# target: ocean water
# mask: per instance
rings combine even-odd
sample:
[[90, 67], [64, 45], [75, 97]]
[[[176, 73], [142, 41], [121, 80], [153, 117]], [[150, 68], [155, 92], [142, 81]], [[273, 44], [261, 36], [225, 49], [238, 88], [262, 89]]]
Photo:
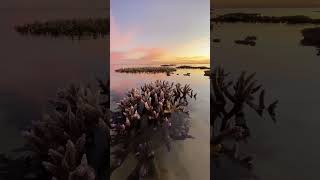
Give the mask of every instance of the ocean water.
[[[271, 119], [262, 119], [250, 112], [248, 119], [252, 132], [252, 136], [247, 146], [245, 151], [253, 154], [255, 157], [254, 166], [255, 164], [254, 172], [261, 180], [283, 180], [285, 179], [296, 180], [306, 179], [311, 180], [315, 180], [319, 179], [318, 163], [320, 159], [320, 142], [318, 139], [320, 132], [318, 129], [320, 122], [319, 112], [320, 108], [320, 59], [314, 47], [305, 47], [300, 45], [300, 41], [303, 37], [300, 31], [307, 27], [314, 27], [314, 25], [295, 25], [273, 24], [245, 24], [241, 23], [229, 24], [225, 23], [214, 26], [210, 36], [221, 39], [221, 43], [214, 43], [211, 47], [211, 52], [212, 66], [217, 65], [221, 65], [235, 76], [242, 71], [253, 72], [257, 73], [256, 79], [262, 84], [266, 90], [266, 95], [268, 102], [279, 99], [279, 105], [277, 111], [279, 115], [277, 124], [272, 123]], [[261, 13], [265, 15], [279, 16], [286, 15], [306, 15], [315, 18], [320, 18], [319, 8], [315, 9], [217, 9], [215, 13], [220, 14], [235, 12], [244, 12]], [[233, 40], [242, 39], [249, 35], [254, 35], [258, 38], [256, 47], [236, 45]]]
[[58, 88], [62, 88], [72, 83], [95, 83], [95, 77], [105, 77], [108, 73], [109, 66], [108, 59], [108, 50], [109, 42], [105, 39], [73, 41], [67, 38], [59, 38], [22, 36], [15, 32], [14, 26], [19, 24], [45, 20], [73, 18], [102, 17], [107, 17], [108, 13], [103, 10], [91, 9], [1, 9], [0, 12], [0, 51], [0, 139], [0, 152], [7, 152], [20, 145], [23, 141], [21, 134], [21, 130], [27, 126], [33, 120], [38, 120], [42, 115], [46, 107], [48, 98], [53, 98]]
[[[134, 88], [138, 88], [146, 83], [152, 82], [158, 80], [164, 80], [177, 83], [186, 84], [190, 84], [190, 86], [197, 94], [197, 101], [191, 100], [190, 103], [190, 113], [191, 123], [190, 134], [196, 138], [192, 139], [188, 139], [183, 141], [176, 141], [172, 143], [172, 149], [169, 153], [165, 147], [161, 147], [156, 150], [156, 163], [160, 171], [160, 180], [176, 180], [184, 179], [188, 180], [201, 179], [210, 179], [210, 148], [209, 144], [210, 140], [210, 124], [209, 120], [210, 108], [210, 82], [208, 77], [204, 76], [204, 70], [178, 70], [170, 76], [168, 76], [164, 73], [158, 74], [141, 74], [119, 73], [115, 72], [116, 69], [124, 67], [143, 66], [151, 66], [149, 65], [111, 65], [110, 70], [111, 102], [111, 109], [115, 109], [117, 107], [116, 103], [125, 96], [126, 92]], [[128, 159], [126, 163], [112, 174], [112, 180], [124, 179], [128, 176], [135, 164], [134, 157]], [[190, 72], [192, 76], [184, 76], [183, 74]], [[209, 64], [203, 64], [201, 65], [209, 67]]]

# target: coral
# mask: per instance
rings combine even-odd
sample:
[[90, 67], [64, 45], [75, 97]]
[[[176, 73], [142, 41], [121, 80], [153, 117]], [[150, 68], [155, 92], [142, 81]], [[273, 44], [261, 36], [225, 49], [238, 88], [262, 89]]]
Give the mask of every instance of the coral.
[[[51, 106], [53, 106], [53, 111], [44, 115], [43, 119], [33, 122], [32, 127], [22, 133], [27, 140], [27, 144], [32, 146], [32, 150], [36, 153], [37, 158], [41, 160], [44, 167], [51, 174], [52, 179], [63, 180], [67, 179], [71, 180], [82, 179], [99, 179], [103, 176], [109, 176], [104, 174], [104, 171], [107, 171], [109, 162], [108, 157], [109, 143], [109, 108], [108, 85], [99, 80], [100, 89], [87, 86], [85, 87], [72, 85], [65, 89], [59, 91], [56, 98], [50, 101]], [[96, 162], [96, 156], [99, 156], [100, 163]], [[104, 167], [100, 168], [102, 164]], [[99, 134], [100, 131], [104, 132]]]
[[[0, 156], [0, 177], [13, 180], [21, 179], [84, 180], [108, 179], [110, 175], [116, 168], [120, 167], [130, 153], [134, 154], [137, 160], [137, 165], [127, 179], [134, 179], [153, 176], [156, 172], [154, 163], [155, 149], [165, 144], [169, 151], [171, 140], [182, 140], [193, 137], [189, 133], [188, 98], [196, 98], [197, 94], [187, 85], [176, 84], [165, 81], [158, 81], [146, 84], [139, 89], [133, 89], [128, 92], [127, 96], [120, 101], [117, 111], [111, 113], [109, 102], [109, 84], [99, 81], [99, 87], [72, 85], [57, 92], [56, 98], [50, 100], [50, 110], [38, 121], [34, 121], [31, 126], [23, 132], [27, 144], [19, 151], [29, 154], [15, 160], [4, 156]], [[112, 147], [111, 158], [110, 162], [110, 147]], [[21, 169], [15, 169], [17, 165]]]
[[11, 180], [39, 180], [48, 179], [48, 176], [44, 169], [44, 167], [39, 163], [38, 159], [34, 158], [33, 154], [29, 152], [25, 152], [25, 153], [17, 155], [5, 154], [0, 154], [0, 179]]
[[[267, 106], [265, 103], [265, 90], [254, 79], [255, 73], [246, 76], [246, 72], [242, 72], [238, 79], [235, 82], [226, 80], [229, 76], [229, 74], [225, 72], [223, 68], [218, 67], [213, 70], [211, 77], [211, 82], [212, 86], [211, 97], [211, 127], [213, 131], [211, 139], [212, 155], [215, 159], [222, 155], [226, 155], [239, 162], [244, 166], [250, 169], [252, 166], [251, 162], [253, 158], [250, 156], [245, 155], [240, 158], [239, 151], [239, 142], [246, 142], [250, 134], [250, 130], [247, 124], [245, 107], [249, 107], [255, 111], [259, 116], [263, 117], [265, 111], [269, 114], [272, 120], [276, 123], [276, 118], [275, 109], [278, 103], [277, 100]], [[235, 142], [230, 146], [230, 142]]]
[[179, 82], [176, 84], [158, 80], [144, 85], [139, 89], [131, 89], [126, 96], [118, 104], [119, 111], [112, 116], [111, 121], [111, 133], [112, 139], [111, 144], [115, 150], [111, 153], [115, 162], [111, 164], [111, 172], [117, 168], [122, 164], [129, 153], [132, 153], [137, 155], [138, 164], [131, 176], [136, 176], [138, 171], [138, 177], [150, 175], [149, 169], [152, 164], [153, 149], [164, 144], [170, 151], [170, 143], [171, 139], [176, 140], [182, 140], [193, 137], [188, 134], [189, 130], [189, 123], [187, 107], [188, 105], [188, 98], [196, 98], [197, 94], [193, 92], [189, 85], [182, 86]]

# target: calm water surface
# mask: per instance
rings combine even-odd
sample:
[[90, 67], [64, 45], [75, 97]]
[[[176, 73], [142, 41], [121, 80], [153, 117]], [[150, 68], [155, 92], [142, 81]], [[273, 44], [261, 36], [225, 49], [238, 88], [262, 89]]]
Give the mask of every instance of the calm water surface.
[[107, 74], [108, 66], [108, 41], [105, 39], [93, 40], [73, 41], [67, 38], [61, 38], [55, 39], [48, 37], [23, 37], [14, 31], [14, 26], [18, 24], [32, 22], [36, 20], [47, 20], [65, 18], [107, 17], [108, 13], [102, 10], [90, 9], [55, 10], [45, 9], [0, 9], [0, 38], [1, 36], [0, 47], [1, 50], [0, 57], [0, 152], [8, 151], [22, 143], [22, 139], [20, 135], [21, 129], [25, 127], [30, 121], [39, 119], [45, 107], [48, 98], [53, 97], [58, 88], [64, 87], [72, 82], [77, 83], [84, 83], [91, 82], [96, 76], [101, 77]]
[[[278, 98], [280, 102], [278, 109], [279, 115], [279, 123], [274, 124], [268, 119], [261, 119], [254, 114], [250, 114], [249, 121], [253, 136], [250, 141], [247, 151], [252, 152], [255, 156], [255, 173], [263, 180], [283, 180], [285, 179], [296, 180], [306, 179], [311, 180], [315, 180], [319, 179], [320, 142], [318, 138], [320, 134], [319, 128], [320, 124], [319, 112], [320, 108], [320, 56], [316, 56], [316, 50], [312, 47], [303, 47], [299, 43], [302, 38], [300, 30], [311, 26], [299, 25], [261, 24], [246, 24], [239, 23], [235, 24], [225, 24], [214, 26], [213, 33], [215, 37], [221, 38], [222, 42], [218, 44], [213, 44], [211, 51], [212, 58], [216, 64], [220, 64], [224, 66], [226, 70], [236, 74], [243, 70], [250, 72], [257, 72], [257, 79], [265, 86], [267, 98], [271, 101]], [[261, 13], [269, 15], [295, 15], [299, 14], [311, 16], [315, 18], [320, 18], [320, 12], [313, 12], [320, 9], [225, 9], [216, 11], [221, 14], [232, 12], [250, 12]], [[254, 35], [258, 37], [257, 44], [255, 47], [236, 45], [234, 40], [243, 38], [248, 35]]]
[[[190, 84], [191, 88], [197, 93], [198, 93], [196, 101], [190, 99], [190, 109], [191, 123], [190, 134], [196, 138], [183, 141], [177, 141], [173, 143], [172, 151], [168, 152], [165, 147], [163, 147], [157, 150], [156, 161], [161, 173], [161, 180], [173, 180], [184, 179], [188, 180], [201, 179], [210, 179], [210, 159], [209, 132], [210, 90], [209, 78], [204, 76], [204, 70], [177, 70], [174, 75], [168, 76], [164, 73], [158, 74], [136, 74], [118, 73], [114, 71], [119, 68], [125, 67], [140, 66], [138, 65], [111, 65], [110, 74], [111, 72], [111, 108], [115, 108], [118, 101], [125, 96], [125, 93], [129, 90], [135, 87], [139, 87], [143, 84], [157, 80], [166, 80], [172, 82], [184, 84]], [[135, 167], [133, 157], [128, 160], [127, 167], [126, 165], [113, 173], [112, 180], [125, 179], [131, 171], [127, 170]], [[191, 76], [183, 76], [186, 72], [191, 72]], [[143, 67], [147, 65], [139, 65]]]

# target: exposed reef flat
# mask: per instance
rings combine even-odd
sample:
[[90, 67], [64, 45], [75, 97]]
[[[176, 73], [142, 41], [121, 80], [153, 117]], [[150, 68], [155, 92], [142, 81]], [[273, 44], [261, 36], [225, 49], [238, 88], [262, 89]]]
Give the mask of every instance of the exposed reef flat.
[[136, 67], [122, 68], [115, 70], [116, 72], [123, 73], [165, 73], [170, 74], [172, 72], [176, 71], [176, 68], [164, 66], [160, 66], [162, 67]]
[[320, 27], [315, 27], [317, 28], [307, 28], [302, 30], [301, 32], [304, 38], [301, 40], [301, 44], [304, 46], [313, 46], [317, 48], [318, 52], [317, 56], [318, 55], [320, 55]]
[[302, 15], [286, 16], [265, 16], [258, 13], [228, 13], [230, 14], [219, 15], [211, 19], [212, 22], [219, 23], [235, 23], [239, 22], [244, 23], [275, 23], [294, 24], [320, 24], [320, 19], [313, 19], [307, 16]]
[[210, 69], [210, 67], [204, 66], [192, 66], [185, 65], [176, 67], [178, 69]]
[[109, 19], [105, 18], [96, 18], [94, 19], [90, 18], [88, 19], [83, 19], [61, 20], [55, 20], [42, 22], [38, 22], [38, 21], [28, 24], [19, 25], [15, 26], [15, 30], [19, 33], [23, 35], [46, 36], [58, 37], [63, 36], [72, 37], [70, 38], [79, 37], [77, 38], [86, 37], [91, 37], [96, 38], [103, 37], [110, 34]]
[[[117, 69], [114, 71], [121, 73], [166, 73], [168, 77], [169, 76], [172, 75], [178, 69], [198, 69], [205, 70], [210, 69], [210, 67], [204, 66], [191, 66], [185, 65], [174, 67], [167, 65], [164, 66], [162, 65], [158, 67], [147, 66], [149, 67], [129, 67]], [[189, 74], [190, 76], [190, 73], [186, 73]]]

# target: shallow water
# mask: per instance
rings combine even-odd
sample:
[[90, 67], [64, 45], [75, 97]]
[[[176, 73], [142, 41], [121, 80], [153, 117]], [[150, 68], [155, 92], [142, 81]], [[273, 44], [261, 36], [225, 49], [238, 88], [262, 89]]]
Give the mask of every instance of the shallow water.
[[14, 26], [23, 23], [28, 23], [37, 20], [47, 20], [64, 18], [106, 17], [109, 13], [102, 10], [92, 9], [53, 9], [1, 9], [0, 14], [0, 50], [1, 48], [0, 58], [0, 152], [8, 151], [22, 143], [21, 131], [30, 121], [39, 119], [45, 107], [48, 98], [54, 97], [55, 93], [58, 88], [62, 88], [71, 83], [85, 83], [89, 82], [93, 83], [96, 76], [101, 77], [107, 75], [108, 63], [108, 53], [107, 51], [109, 44], [106, 39], [93, 40], [73, 41], [67, 38], [62, 38], [54, 39], [50, 37], [32, 37], [22, 36], [14, 31]]
[[[210, 159], [209, 132], [210, 92], [209, 78], [204, 75], [204, 70], [178, 70], [172, 75], [168, 77], [165, 73], [155, 74], [147, 74], [143, 73], [139, 74], [122, 73], [118, 73], [113, 70], [124, 67], [140, 66], [138, 65], [111, 65], [110, 73], [111, 83], [111, 108], [114, 109], [119, 99], [124, 97], [125, 93], [132, 88], [139, 87], [145, 83], [157, 80], [166, 80], [172, 82], [184, 84], [190, 84], [191, 88], [197, 93], [198, 93], [196, 101], [192, 100], [190, 102], [190, 109], [191, 123], [190, 134], [196, 138], [182, 141], [177, 141], [173, 143], [172, 151], [168, 152], [165, 147], [158, 149], [156, 155], [156, 163], [161, 175], [160, 179], [165, 180], [169, 180], [184, 179], [188, 180], [201, 179], [210, 179]], [[131, 169], [134, 167], [134, 158], [130, 158], [124, 166], [113, 174], [112, 179], [114, 180], [126, 178]], [[183, 76], [187, 72], [191, 73], [191, 76]], [[150, 65], [139, 65], [141, 66], [148, 66]]]
[[[255, 173], [263, 180], [281, 180], [285, 179], [298, 180], [304, 179], [313, 180], [319, 179], [318, 164], [320, 157], [320, 142], [317, 138], [320, 134], [318, 130], [319, 125], [320, 93], [320, 57], [316, 55], [317, 53], [314, 47], [304, 47], [299, 44], [302, 37], [300, 30], [309, 26], [301, 25], [259, 24], [246, 24], [239, 23], [235, 24], [222, 24], [215, 26], [212, 33], [216, 37], [221, 38], [221, 43], [214, 44], [211, 48], [212, 62], [223, 65], [227, 71], [231, 71], [234, 75], [244, 70], [251, 72], [257, 72], [257, 80], [263, 84], [266, 90], [267, 98], [270, 102], [275, 99], [279, 99], [280, 103], [278, 108], [279, 116], [279, 122], [274, 125], [270, 119], [260, 119], [255, 114], [250, 114], [249, 121], [253, 136], [248, 146], [248, 151], [255, 155]], [[227, 12], [254, 12], [258, 13], [262, 12], [269, 15], [293, 15], [302, 14], [320, 18], [320, 12], [315, 13], [313, 9], [254, 9], [242, 11], [241, 9], [227, 10], [216, 10], [220, 13]], [[258, 37], [257, 44], [255, 47], [244, 46], [235, 44], [234, 40], [243, 38], [248, 35], [254, 35]]]

